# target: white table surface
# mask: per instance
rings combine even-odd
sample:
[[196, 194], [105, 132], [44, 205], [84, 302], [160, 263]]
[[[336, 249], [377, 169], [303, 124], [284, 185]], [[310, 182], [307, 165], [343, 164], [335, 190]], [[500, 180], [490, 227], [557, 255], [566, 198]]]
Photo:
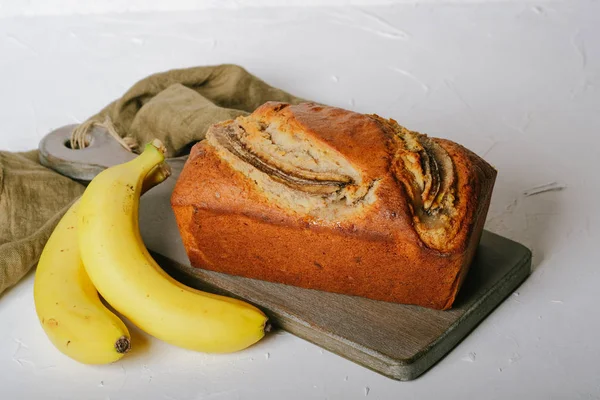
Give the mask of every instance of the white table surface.
[[[5, 399], [318, 399], [438, 399], [442, 398], [479, 399], [600, 399], [600, 311], [600, 269], [596, 261], [600, 242], [600, 180], [597, 174], [600, 158], [600, 3], [596, 1], [564, 2], [422, 3], [373, 6], [289, 8], [233, 7], [184, 12], [0, 18], [0, 149], [16, 151], [34, 148], [42, 136], [55, 127], [84, 120], [147, 74], [172, 68], [229, 62], [238, 63], [273, 85], [304, 97], [355, 110], [394, 118], [409, 128], [458, 141], [490, 161], [500, 171], [486, 228], [528, 245], [534, 252], [534, 271], [530, 278], [433, 369], [414, 382], [395, 382], [282, 331], [246, 350], [232, 355], [209, 355], [178, 349], [137, 332], [134, 351], [117, 364], [91, 367], [78, 364], [55, 351], [39, 326], [32, 300], [32, 274], [0, 297], [0, 398]], [[526, 197], [526, 189], [553, 181], [565, 189]]]

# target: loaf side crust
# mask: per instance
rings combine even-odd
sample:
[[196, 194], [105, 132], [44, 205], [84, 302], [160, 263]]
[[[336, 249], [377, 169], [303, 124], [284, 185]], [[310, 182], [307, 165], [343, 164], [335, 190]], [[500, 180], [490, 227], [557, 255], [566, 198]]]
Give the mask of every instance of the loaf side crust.
[[[304, 141], [317, 142], [333, 157], [344, 157], [339, 171], [304, 171], [301, 164], [289, 166], [290, 173], [303, 178], [318, 179], [321, 173], [327, 178], [348, 175], [355, 187], [367, 182], [373, 201], [332, 200], [324, 206], [307, 203], [309, 211], [289, 204], [289, 193], [305, 194], [297, 186], [287, 187], [285, 179], [266, 188], [256, 182], [271, 182], [270, 175], [239, 162], [216, 139], [203, 141], [195, 145], [175, 187], [171, 201], [185, 248], [193, 266], [257, 279], [405, 304], [414, 304], [437, 309], [447, 309], [451, 307], [467, 272], [481, 235], [496, 174], [495, 170], [480, 158], [460, 145], [441, 139], [432, 139], [447, 152], [454, 164], [456, 196], [460, 201], [460, 225], [442, 248], [429, 246], [417, 231], [414, 208], [406, 189], [392, 166], [396, 148], [394, 132], [374, 117], [308, 103], [295, 106], [268, 102], [246, 118], [286, 124], [283, 128], [299, 131]], [[287, 152], [272, 162], [278, 168], [287, 168]], [[328, 210], [335, 206], [341, 210], [332, 217]], [[227, 121], [219, 125], [222, 129], [237, 121]], [[247, 171], [251, 172], [258, 180], [250, 179]]]

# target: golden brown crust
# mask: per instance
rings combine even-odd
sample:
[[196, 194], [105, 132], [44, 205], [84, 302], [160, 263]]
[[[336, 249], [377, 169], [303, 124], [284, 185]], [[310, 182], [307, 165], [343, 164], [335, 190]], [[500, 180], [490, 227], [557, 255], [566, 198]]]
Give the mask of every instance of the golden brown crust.
[[[410, 157], [407, 141], [397, 134], [404, 129], [393, 122], [336, 108], [307, 103], [294, 106], [270, 102], [258, 108], [251, 116], [215, 125], [208, 131], [207, 140], [195, 145], [172, 195], [172, 204], [189, 258], [194, 266], [227, 273], [310, 288], [362, 296], [380, 300], [444, 309], [451, 306], [472, 258], [482, 230], [496, 173], [487, 163], [461, 146], [447, 140], [427, 138], [424, 147], [414, 143], [412, 149], [428, 147], [429, 153], [422, 156], [439, 165], [427, 167], [429, 183], [411, 183], [398, 154]], [[445, 237], [428, 238], [428, 226], [420, 227], [424, 220], [431, 225], [434, 217], [419, 210], [424, 204], [437, 208], [437, 215], [452, 206], [450, 224], [440, 231]], [[415, 187], [427, 187], [426, 201], [416, 202], [408, 191]], [[450, 185], [453, 191], [452, 203], [428, 195], [436, 190], [450, 191]], [[326, 191], [313, 189], [322, 181], [338, 183]], [[233, 137], [233, 143], [223, 139], [225, 134]], [[445, 153], [452, 164], [444, 164]]]

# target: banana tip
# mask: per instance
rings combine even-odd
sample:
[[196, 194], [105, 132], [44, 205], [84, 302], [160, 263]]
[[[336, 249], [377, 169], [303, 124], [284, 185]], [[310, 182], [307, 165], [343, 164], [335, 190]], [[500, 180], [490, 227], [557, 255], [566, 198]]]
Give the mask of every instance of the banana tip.
[[272, 326], [270, 322], [268, 320], [265, 324], [263, 329], [265, 333], [269, 333], [272, 329]]
[[115, 344], [115, 348], [118, 353], [121, 354], [127, 353], [130, 350], [131, 346], [130, 339], [125, 336], [121, 336], [116, 342]]

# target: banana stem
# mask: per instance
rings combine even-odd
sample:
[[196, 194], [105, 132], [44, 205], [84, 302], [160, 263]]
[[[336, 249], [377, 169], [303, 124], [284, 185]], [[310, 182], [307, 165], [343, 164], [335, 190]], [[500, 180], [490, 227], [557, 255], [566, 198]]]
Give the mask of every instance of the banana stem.
[[163, 155], [165, 155], [167, 151], [166, 147], [164, 145], [159, 139], [156, 138], [154, 139], [146, 146], [150, 145], [154, 147], [160, 151]]

